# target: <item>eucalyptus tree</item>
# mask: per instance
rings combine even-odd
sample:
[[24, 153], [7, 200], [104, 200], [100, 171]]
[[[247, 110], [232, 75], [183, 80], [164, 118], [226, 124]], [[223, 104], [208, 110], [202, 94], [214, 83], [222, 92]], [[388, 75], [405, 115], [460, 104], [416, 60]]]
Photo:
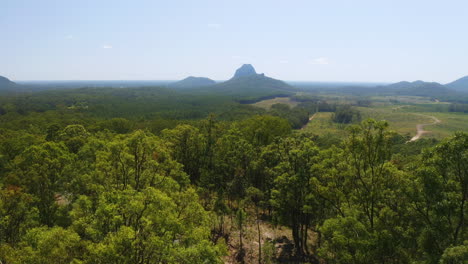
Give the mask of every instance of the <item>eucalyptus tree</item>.
[[306, 137], [289, 137], [278, 141], [278, 148], [280, 159], [279, 163], [274, 170], [277, 176], [274, 183], [271, 202], [276, 213], [277, 220], [281, 223], [291, 227], [295, 247], [296, 255], [302, 256], [308, 253], [308, 232], [311, 227], [311, 220], [314, 212], [310, 205], [312, 203], [310, 194], [312, 189], [311, 184], [312, 175], [309, 168], [318, 161], [319, 150], [311, 140]]
[[468, 230], [467, 226], [468, 220], [468, 134], [459, 132], [453, 136], [444, 140], [434, 147], [426, 150], [423, 155], [422, 163], [415, 175], [413, 183], [414, 191], [410, 193], [413, 200], [413, 209], [417, 213], [420, 227], [419, 244], [424, 257], [431, 263], [437, 263], [442, 254], [449, 254], [449, 252], [443, 253], [447, 248], [456, 247], [463, 249], [462, 245], [468, 240]]

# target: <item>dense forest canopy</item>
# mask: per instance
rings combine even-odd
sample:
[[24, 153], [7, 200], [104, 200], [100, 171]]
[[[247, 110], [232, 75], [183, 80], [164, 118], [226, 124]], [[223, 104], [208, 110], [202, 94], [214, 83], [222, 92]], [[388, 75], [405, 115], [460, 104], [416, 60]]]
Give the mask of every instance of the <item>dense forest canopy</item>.
[[468, 33], [468, 1], [374, 1], [367, 0], [343, 1], [207, 1], [114, 1], [0, 0], [0, 232], [0, 264], [379, 264], [468, 264]]
[[[225, 261], [228, 254], [240, 262], [248, 262], [252, 253], [260, 264], [281, 261], [340, 263], [462, 263], [467, 257], [468, 134], [459, 132], [441, 141], [424, 139], [406, 144], [409, 139], [390, 130], [386, 121], [362, 120], [356, 106], [367, 107], [373, 102], [362, 98], [352, 105], [329, 102], [320, 97], [300, 95], [296, 97], [297, 105], [273, 104], [268, 110], [240, 103], [237, 96], [196, 94], [162, 88], [142, 88], [88, 88], [46, 91], [30, 94], [3, 96], [0, 101], [0, 260], [4, 263], [142, 263], [215, 263]], [[347, 125], [347, 137], [331, 139], [299, 130], [316, 111], [334, 112], [333, 121]], [[281, 246], [281, 255], [275, 254], [277, 239], [261, 232], [268, 224], [286, 228], [292, 250]], [[462, 105], [446, 106], [446, 111], [464, 111]], [[251, 230], [258, 230], [257, 235], [251, 238]]]

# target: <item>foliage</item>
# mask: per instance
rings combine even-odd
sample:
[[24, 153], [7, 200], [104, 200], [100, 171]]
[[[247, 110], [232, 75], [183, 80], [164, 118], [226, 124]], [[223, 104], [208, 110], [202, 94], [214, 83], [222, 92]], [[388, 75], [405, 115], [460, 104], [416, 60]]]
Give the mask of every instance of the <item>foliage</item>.
[[[161, 88], [100, 89], [84, 88], [0, 97], [0, 262], [9, 263], [219, 263], [228, 252], [225, 244], [230, 238], [228, 222], [236, 225], [242, 244], [237, 256], [243, 261], [248, 238], [256, 240], [260, 262], [273, 263], [276, 256], [275, 245], [260, 232], [263, 222], [290, 227], [296, 261], [336, 263], [464, 263], [467, 254], [468, 134], [459, 132], [441, 141], [428, 140], [406, 143], [408, 137], [391, 131], [387, 122], [368, 119], [360, 123], [357, 108], [314, 98], [296, 96], [301, 103], [293, 108], [281, 104], [273, 105], [269, 111], [235, 102], [240, 98], [207, 93], [190, 94]], [[311, 114], [325, 109], [336, 112], [334, 118], [341, 123], [349, 123], [346, 137], [333, 134], [316, 136], [292, 130], [305, 124]], [[258, 235], [254, 238], [248, 232], [254, 218]], [[249, 100], [269, 95], [251, 94], [242, 98]], [[357, 104], [368, 105], [364, 99]]]
[[359, 111], [355, 109], [348, 105], [342, 105], [344, 106], [339, 106], [335, 111], [334, 115], [332, 116], [332, 120], [337, 123], [346, 124], [348, 124], [352, 122], [356, 122], [361, 120], [361, 115]]
[[307, 245], [308, 232], [312, 211], [309, 206], [310, 202], [309, 200], [310, 180], [311, 175], [309, 169], [314, 163], [319, 151], [312, 141], [306, 138], [286, 138], [278, 143], [278, 150], [281, 157], [279, 162], [275, 168], [275, 173], [277, 176], [275, 180], [275, 186], [272, 192], [272, 203], [278, 214], [277, 216], [280, 223], [291, 226], [296, 249], [296, 254], [301, 255], [305, 254], [308, 250]]

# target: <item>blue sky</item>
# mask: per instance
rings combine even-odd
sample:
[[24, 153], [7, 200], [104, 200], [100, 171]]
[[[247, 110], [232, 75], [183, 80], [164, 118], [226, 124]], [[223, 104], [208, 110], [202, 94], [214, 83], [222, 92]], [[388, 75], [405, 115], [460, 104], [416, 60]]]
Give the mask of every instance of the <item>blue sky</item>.
[[468, 1], [398, 0], [328, 0], [314, 1], [284, 0], [280, 1], [214, 0], [171, 1], [147, 0], [122, 1], [118, 0], [0, 0], [0, 74], [14, 80], [175, 80], [191, 75], [221, 80], [230, 78], [238, 67], [244, 63], [252, 63], [257, 71], [276, 78], [287, 80], [388, 82], [419, 79], [445, 83], [468, 74]]

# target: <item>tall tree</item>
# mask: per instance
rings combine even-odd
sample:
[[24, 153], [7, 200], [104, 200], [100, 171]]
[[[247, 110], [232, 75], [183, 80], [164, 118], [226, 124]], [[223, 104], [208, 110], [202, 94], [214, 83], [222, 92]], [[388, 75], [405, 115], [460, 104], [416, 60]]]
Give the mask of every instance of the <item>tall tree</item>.
[[318, 156], [319, 150], [310, 139], [305, 137], [297, 138], [292, 137], [279, 141], [279, 149], [281, 157], [281, 162], [277, 165], [275, 169], [277, 177], [275, 180], [275, 186], [272, 192], [272, 198], [271, 202], [276, 212], [277, 219], [282, 223], [291, 227], [296, 253], [299, 257], [305, 255], [308, 251], [307, 243], [308, 233], [312, 211], [309, 205], [309, 201], [311, 189], [310, 182], [311, 178], [310, 167], [315, 163]]
[[205, 167], [204, 160], [204, 150], [207, 144], [206, 139], [199, 131], [197, 128], [189, 125], [180, 125], [173, 129], [167, 129], [162, 131], [163, 139], [167, 140], [173, 153], [173, 156], [175, 160], [184, 165], [184, 170], [190, 177], [192, 183], [198, 183], [200, 178], [201, 170]]
[[39, 209], [40, 223], [51, 226], [55, 223], [58, 205], [57, 198], [62, 195], [66, 195], [67, 189], [67, 185], [73, 177], [73, 165], [74, 156], [68, 152], [67, 148], [62, 144], [51, 142], [47, 142], [40, 145], [35, 145], [27, 149], [15, 159], [15, 168], [8, 177], [8, 182], [13, 185], [20, 186], [35, 197], [34, 205]]
[[414, 181], [414, 191], [410, 193], [413, 200], [413, 207], [424, 224], [420, 234], [419, 240], [420, 246], [427, 256], [429, 263], [436, 263], [447, 248], [453, 246], [461, 246], [468, 238], [468, 229], [467, 229], [468, 217], [468, 134], [464, 133], [456, 133], [453, 137], [446, 139], [436, 146], [424, 152], [422, 165], [417, 172]]

